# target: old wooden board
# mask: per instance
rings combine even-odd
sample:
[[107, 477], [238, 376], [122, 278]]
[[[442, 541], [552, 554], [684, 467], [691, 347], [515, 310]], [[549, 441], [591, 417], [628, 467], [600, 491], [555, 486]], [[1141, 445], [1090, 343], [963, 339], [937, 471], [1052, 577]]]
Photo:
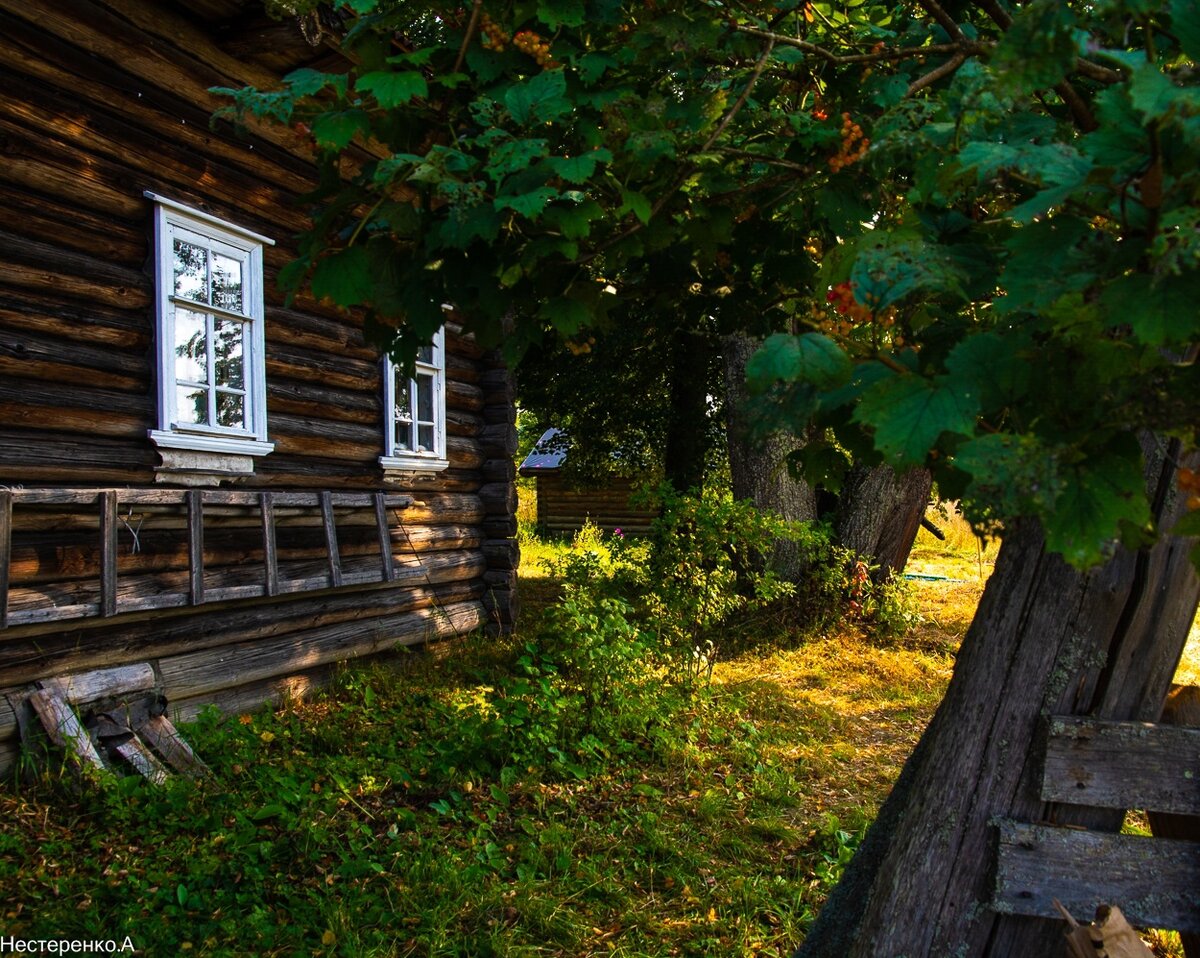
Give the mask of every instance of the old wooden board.
[[130, 693], [148, 691], [154, 687], [155, 675], [152, 666], [146, 663], [93, 670], [82, 673], [45, 679], [41, 683], [42, 687], [58, 695], [68, 702], [74, 704], [86, 703], [102, 698], [126, 695]]
[[1100, 903], [1118, 904], [1134, 925], [1191, 932], [1200, 931], [1200, 843], [1104, 833], [1003, 820], [999, 824], [1000, 836], [993, 908], [1002, 913], [1051, 918], [1060, 917], [1052, 902], [1057, 898], [1074, 915], [1091, 915]]
[[132, 737], [126, 741], [110, 748], [120, 756], [135, 770], [155, 785], [163, 785], [169, 777], [169, 772], [159, 759], [136, 737]]
[[203, 777], [209, 773], [208, 767], [200, 760], [169, 719], [164, 716], [156, 716], [138, 728], [138, 735], [158, 753], [164, 760], [178, 771], [192, 777]]
[[79, 771], [89, 767], [102, 771], [107, 769], [92, 741], [76, 715], [64, 699], [53, 691], [43, 689], [31, 693], [28, 700], [53, 743], [64, 750], [68, 762]]
[[1200, 816], [1200, 729], [1135, 722], [1110, 722], [1078, 717], [1054, 717], [1050, 721], [1041, 795], [1044, 801], [1120, 809], [1132, 808]]

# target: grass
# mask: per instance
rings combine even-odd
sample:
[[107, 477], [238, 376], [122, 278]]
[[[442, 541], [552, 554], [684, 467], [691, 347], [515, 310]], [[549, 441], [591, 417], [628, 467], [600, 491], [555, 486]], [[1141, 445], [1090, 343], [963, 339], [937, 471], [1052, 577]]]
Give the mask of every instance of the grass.
[[[781, 641], [717, 661], [711, 687], [674, 711], [664, 733], [610, 743], [556, 772], [512, 761], [515, 744], [485, 735], [497, 688], [522, 654], [522, 640], [471, 641], [443, 656], [397, 658], [404, 668], [349, 669], [318, 699], [245, 716], [207, 716], [187, 732], [214, 771], [210, 781], [156, 790], [134, 778], [80, 797], [58, 781], [0, 795], [0, 933], [31, 938], [130, 938], [144, 954], [304, 956], [728, 956], [787, 956], [806, 930], [935, 708], [982, 587], [973, 540], [938, 561], [932, 541], [918, 543], [913, 563], [944, 578], [913, 583], [925, 622], [903, 638], [877, 642], [857, 628], [839, 628], [801, 643]], [[522, 549], [523, 633], [560, 588], [540, 561], [568, 548], [527, 539]], [[1187, 668], [1200, 666], [1194, 641]]]

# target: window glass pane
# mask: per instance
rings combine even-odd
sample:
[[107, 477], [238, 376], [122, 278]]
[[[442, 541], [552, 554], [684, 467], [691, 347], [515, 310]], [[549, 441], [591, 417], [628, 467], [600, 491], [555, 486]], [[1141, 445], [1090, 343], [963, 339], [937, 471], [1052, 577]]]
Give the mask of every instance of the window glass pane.
[[239, 313], [243, 312], [243, 261], [214, 252], [212, 258], [212, 304]]
[[208, 425], [207, 390], [203, 388], [179, 385], [176, 389], [176, 420], [181, 423]]
[[397, 374], [395, 389], [395, 407], [393, 415], [393, 420], [404, 421], [410, 421], [412, 416], [410, 392], [411, 388], [411, 382]]
[[245, 429], [245, 414], [244, 410], [245, 398], [244, 394], [231, 393], [218, 390], [216, 395], [217, 426]]
[[426, 422], [432, 422], [434, 418], [434, 377], [427, 375], [418, 375], [415, 381], [417, 389], [417, 419]]
[[199, 302], [208, 302], [207, 294], [208, 282], [208, 249], [175, 239], [173, 244], [174, 252], [174, 287], [175, 295]]
[[433, 345], [427, 345], [419, 347], [416, 359], [420, 362], [431, 364], [434, 362], [433, 349]]
[[422, 425], [418, 427], [419, 439], [419, 451], [424, 452], [432, 452], [434, 449], [434, 427], [430, 425]]
[[175, 308], [175, 378], [180, 381], [203, 383], [208, 381], [207, 371], [206, 314], [179, 308]]
[[412, 427], [408, 422], [398, 421], [395, 425], [395, 451], [412, 451]]
[[214, 319], [214, 342], [215, 384], [238, 389], [245, 389], [245, 383], [243, 353], [243, 337], [245, 324], [237, 321], [218, 318]]

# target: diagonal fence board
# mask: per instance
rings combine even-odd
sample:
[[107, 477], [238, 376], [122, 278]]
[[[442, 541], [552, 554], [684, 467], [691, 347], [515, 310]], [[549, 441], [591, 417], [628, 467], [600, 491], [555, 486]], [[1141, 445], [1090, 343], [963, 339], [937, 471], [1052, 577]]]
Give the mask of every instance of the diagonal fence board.
[[1002, 819], [999, 823], [999, 841], [994, 908], [1003, 913], [1058, 919], [1060, 915], [1053, 903], [1056, 898], [1073, 914], [1091, 914], [1100, 903], [1118, 903], [1131, 923], [1142, 927], [1167, 928], [1185, 932], [1200, 932], [1200, 843], [1136, 836], [1111, 834], [1047, 825], [1032, 825]]
[[1050, 720], [1041, 796], [1044, 801], [1116, 809], [1134, 808], [1188, 815], [1200, 815], [1200, 728], [1133, 722], [1102, 721], [1079, 717], [1055, 717]]

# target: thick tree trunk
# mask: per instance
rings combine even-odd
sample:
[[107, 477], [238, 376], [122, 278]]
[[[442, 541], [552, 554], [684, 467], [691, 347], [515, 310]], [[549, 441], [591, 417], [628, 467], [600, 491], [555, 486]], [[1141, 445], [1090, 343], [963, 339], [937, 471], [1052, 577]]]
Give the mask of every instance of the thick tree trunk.
[[[1081, 575], [1045, 552], [1040, 527], [1024, 522], [1007, 535], [976, 616], [962, 646], [947, 694], [850, 866], [797, 955], [801, 958], [962, 958], [1059, 955], [1063, 950], [1061, 923], [999, 915], [989, 908], [994, 851], [993, 819], [1048, 820], [1114, 831], [1120, 828], [1121, 813], [1044, 804], [1038, 797], [1039, 760], [1033, 745], [1041, 722], [1049, 714], [1074, 714], [1116, 719], [1157, 720], [1184, 645], [1200, 594], [1200, 585], [1187, 557], [1191, 542], [1165, 536], [1154, 548], [1137, 553], [1121, 550], [1106, 565]], [[1161, 527], [1169, 528], [1181, 508], [1170, 459], [1155, 454], [1148, 481]]]
[[[815, 493], [809, 485], [791, 478], [784, 461], [788, 454], [802, 446], [802, 439], [778, 432], [763, 440], [751, 440], [743, 406], [746, 397], [745, 372], [747, 362], [759, 346], [759, 341], [743, 333], [736, 333], [722, 338], [723, 349], [728, 453], [734, 500], [749, 499], [760, 508], [770, 510], [788, 520], [807, 521], [816, 518]], [[772, 566], [783, 579], [794, 581], [803, 573], [800, 552], [794, 543], [779, 542], [772, 558]]]
[[834, 522], [834, 530], [838, 542], [877, 568], [875, 579], [882, 580], [903, 570], [920, 526], [932, 487], [932, 478], [926, 469], [913, 469], [898, 475], [887, 464], [870, 468], [855, 466], [851, 470], [842, 489]]

